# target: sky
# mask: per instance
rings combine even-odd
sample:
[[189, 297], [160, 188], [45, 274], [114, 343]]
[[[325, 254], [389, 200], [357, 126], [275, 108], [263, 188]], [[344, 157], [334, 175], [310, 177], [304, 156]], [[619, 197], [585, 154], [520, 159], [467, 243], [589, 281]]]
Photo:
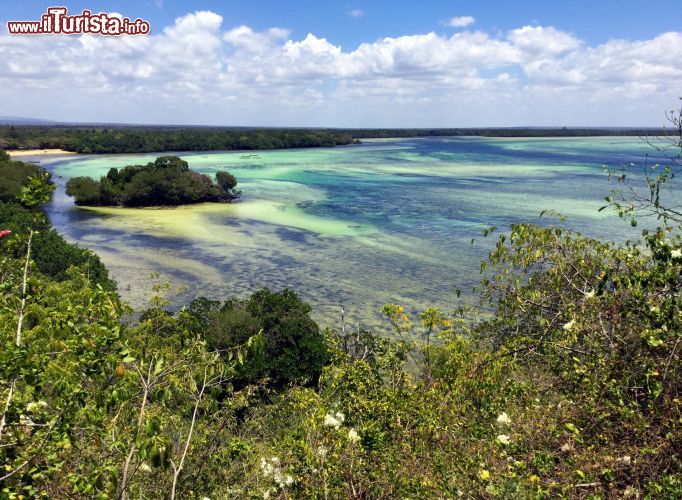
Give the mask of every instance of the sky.
[[445, 1], [211, 0], [201, 1], [141, 0], [57, 2], [72, 14], [106, 12], [150, 21], [152, 32], [146, 36], [51, 35], [21, 36], [8, 34], [7, 21], [38, 20], [54, 2], [0, 0], [0, 116], [21, 116], [68, 122], [257, 126], [352, 127], [619, 126], [665, 126], [665, 111], [682, 106], [682, 0]]

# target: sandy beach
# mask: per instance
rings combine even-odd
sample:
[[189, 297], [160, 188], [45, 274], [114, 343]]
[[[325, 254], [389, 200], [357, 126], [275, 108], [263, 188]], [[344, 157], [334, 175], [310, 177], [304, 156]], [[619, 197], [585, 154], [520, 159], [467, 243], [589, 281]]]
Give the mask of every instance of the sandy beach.
[[12, 157], [37, 156], [62, 155], [72, 155], [78, 153], [63, 150], [61, 149], [33, 149], [29, 150], [7, 150], [7, 153]]

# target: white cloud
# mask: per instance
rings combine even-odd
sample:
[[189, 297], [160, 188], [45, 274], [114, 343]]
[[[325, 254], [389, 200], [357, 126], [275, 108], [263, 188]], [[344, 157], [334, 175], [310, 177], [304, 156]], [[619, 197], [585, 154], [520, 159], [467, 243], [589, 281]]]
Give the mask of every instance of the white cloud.
[[171, 25], [147, 37], [46, 36], [36, 37], [0, 36], [0, 99], [5, 114], [43, 117], [61, 120], [229, 124], [369, 126], [426, 126], [544, 124], [660, 124], [661, 111], [675, 104], [682, 75], [682, 33], [673, 32], [640, 41], [612, 40], [592, 46], [572, 34], [550, 26], [524, 26], [500, 35], [470, 30], [448, 36], [428, 33], [383, 38], [346, 49], [314, 32], [294, 39], [288, 30], [276, 26], [259, 32], [248, 26], [225, 27], [223, 17], [204, 10], [182, 16]]
[[527, 53], [533, 55], [544, 54], [542, 55], [559, 54], [579, 48], [581, 42], [570, 34], [559, 31], [553, 27], [532, 26], [525, 26], [518, 29], [512, 30], [507, 37], [513, 44]]
[[359, 18], [364, 16], [364, 11], [356, 8], [357, 9], [353, 9], [348, 12], [349, 15], [356, 18]]
[[445, 23], [447, 26], [459, 28], [469, 26], [475, 23], [475, 18], [472, 16], [455, 16], [446, 21]]

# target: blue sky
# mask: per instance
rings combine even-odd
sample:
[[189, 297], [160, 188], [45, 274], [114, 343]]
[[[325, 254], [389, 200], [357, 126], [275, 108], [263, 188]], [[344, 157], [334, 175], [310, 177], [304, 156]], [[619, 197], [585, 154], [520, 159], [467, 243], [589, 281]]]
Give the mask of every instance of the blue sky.
[[54, 2], [0, 1], [0, 6], [0, 99], [5, 103], [0, 114], [30, 116], [59, 120], [242, 125], [343, 126], [418, 126], [603, 125], [661, 125], [664, 110], [677, 105], [682, 89], [682, 12], [679, 1], [441, 1], [437, 2], [391, 1], [208, 1], [186, 2], [167, 0], [65, 2], [71, 14], [86, 9], [148, 19], [153, 33], [145, 40], [104, 39], [100, 37], [66, 36], [19, 37], [8, 35], [4, 27], [7, 20], [36, 19]]
[[[3, 24], [9, 19], [33, 19], [52, 5], [65, 5], [73, 12], [85, 9], [108, 12], [115, 11], [129, 17], [141, 17], [150, 21], [157, 29], [171, 24], [178, 17], [197, 10], [209, 10], [222, 15], [226, 26], [247, 25], [257, 30], [280, 26], [290, 29], [294, 37], [303, 37], [309, 32], [324, 36], [345, 48], [353, 48], [363, 42], [378, 38], [428, 32], [432, 30], [448, 32], [439, 22], [457, 16], [471, 15], [476, 19], [475, 28], [489, 31], [508, 30], [530, 24], [550, 25], [570, 32], [591, 43], [601, 43], [613, 38], [638, 39], [649, 38], [663, 32], [679, 30], [682, 23], [682, 6], [679, 0], [657, 1], [629, 0], [528, 0], [424, 1], [406, 0], [349, 2], [324, 0], [265, 1], [259, 0], [215, 0], [209, 1], [147, 0], [56, 2], [14, 1], [2, 0], [0, 15]], [[360, 10], [364, 14], [357, 18], [348, 14], [354, 10]]]

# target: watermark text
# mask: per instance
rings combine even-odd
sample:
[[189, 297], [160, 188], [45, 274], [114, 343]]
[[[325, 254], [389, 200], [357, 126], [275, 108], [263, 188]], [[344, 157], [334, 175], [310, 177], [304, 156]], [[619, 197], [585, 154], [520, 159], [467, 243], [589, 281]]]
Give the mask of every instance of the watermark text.
[[116, 14], [106, 13], [93, 14], [90, 10], [83, 10], [81, 14], [69, 15], [66, 7], [49, 7], [39, 21], [8, 21], [7, 26], [9, 34], [18, 35], [61, 34], [90, 34], [111, 36], [134, 35], [146, 35], [150, 33], [151, 29], [149, 22], [140, 18], [133, 20]]

